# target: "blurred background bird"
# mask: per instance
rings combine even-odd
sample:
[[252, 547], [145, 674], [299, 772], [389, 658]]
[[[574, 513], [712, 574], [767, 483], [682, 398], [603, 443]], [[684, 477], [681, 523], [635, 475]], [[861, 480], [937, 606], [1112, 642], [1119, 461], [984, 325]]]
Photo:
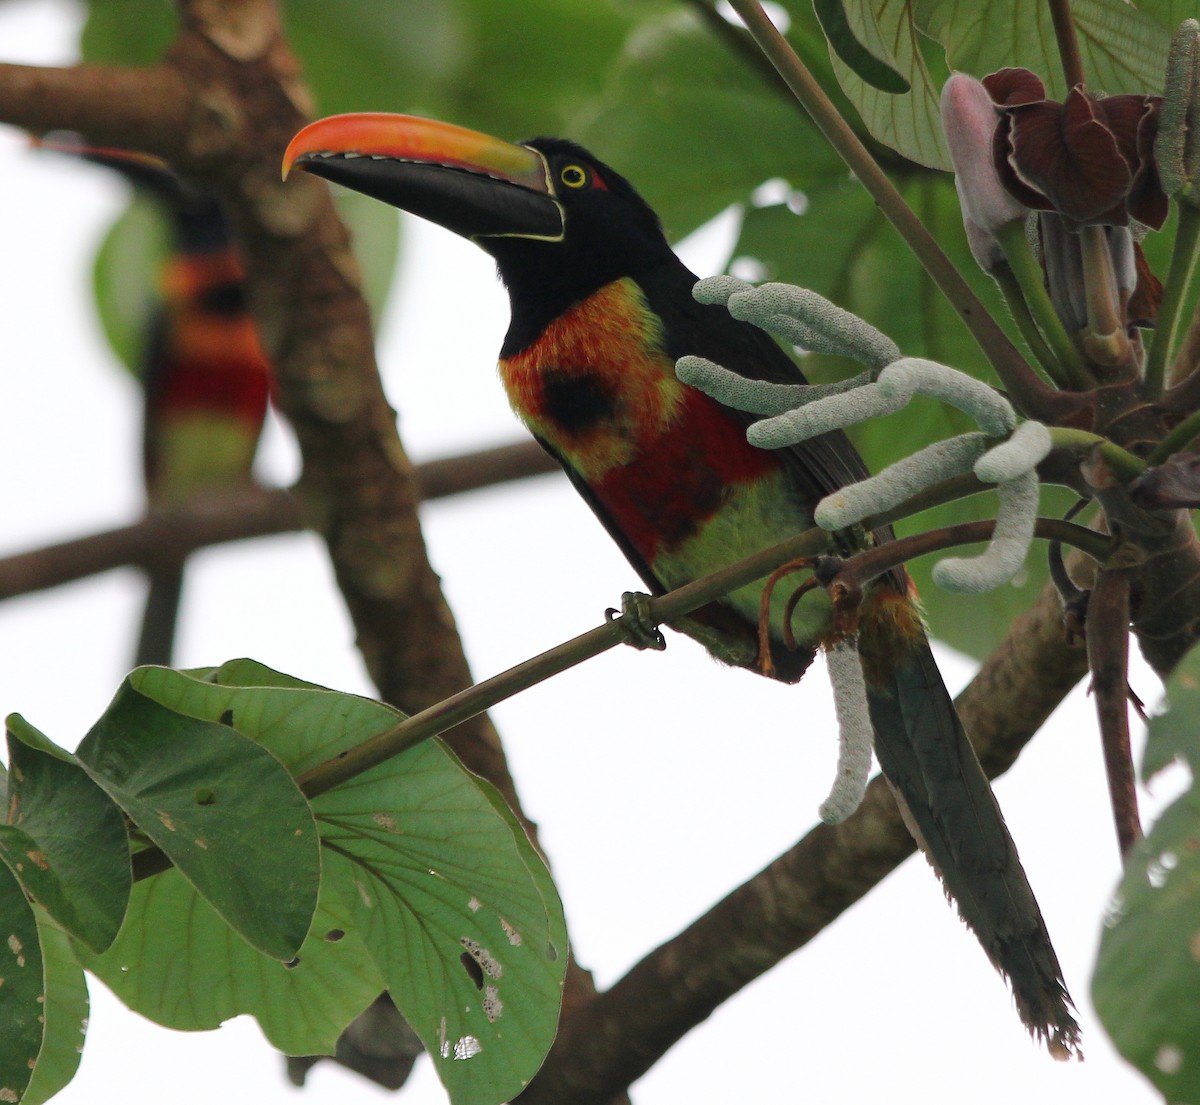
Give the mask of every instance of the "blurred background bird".
[[[65, 153], [116, 172], [158, 209], [167, 227], [167, 251], [152, 282], [154, 301], [143, 313], [142, 331], [130, 353], [131, 368], [140, 380], [143, 398], [143, 471], [148, 511], [165, 515], [197, 496], [248, 484], [271, 392], [271, 371], [248, 311], [244, 275], [223, 209], [217, 199], [176, 176], [162, 160], [136, 152], [90, 146], [82, 136], [56, 133], [36, 141], [37, 146]], [[183, 587], [184, 559], [165, 550], [152, 556], [146, 601], [133, 664], [171, 664]]]

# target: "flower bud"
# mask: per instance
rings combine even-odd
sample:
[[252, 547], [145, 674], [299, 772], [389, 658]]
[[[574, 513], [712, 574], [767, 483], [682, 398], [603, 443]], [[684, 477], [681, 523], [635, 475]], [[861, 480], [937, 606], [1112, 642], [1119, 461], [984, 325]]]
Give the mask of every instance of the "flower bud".
[[993, 163], [993, 143], [999, 116], [991, 96], [982, 82], [965, 74], [955, 73], [945, 84], [941, 98], [941, 117], [954, 169], [965, 223], [990, 236], [1007, 224], [1024, 218], [1025, 208], [1004, 188]]

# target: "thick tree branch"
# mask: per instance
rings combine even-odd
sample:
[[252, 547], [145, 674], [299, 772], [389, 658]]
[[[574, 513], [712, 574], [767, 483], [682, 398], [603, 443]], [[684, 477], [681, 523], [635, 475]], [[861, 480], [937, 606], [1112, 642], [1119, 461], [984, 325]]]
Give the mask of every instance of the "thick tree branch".
[[[175, 563], [201, 548], [236, 540], [297, 531], [306, 527], [299, 503], [288, 489], [243, 488], [201, 496], [169, 512], [148, 515], [133, 524], [0, 558], [0, 601], [85, 578], [112, 569], [128, 566], [150, 569], [160, 562]], [[413, 469], [421, 501], [433, 500], [558, 470], [558, 464], [534, 441], [525, 441], [419, 464]]]
[[[813, 938], [915, 850], [913, 842], [883, 778], [875, 778], [859, 811], [839, 826], [819, 825], [783, 855], [671, 940], [648, 955], [611, 988], [564, 1021], [549, 1059], [520, 1100], [523, 1105], [569, 1102], [573, 1105], [604, 1105], [653, 1065], [671, 1045], [740, 989]], [[1047, 586], [1034, 607], [1021, 617], [956, 702], [989, 777], [1002, 773], [1086, 670], [1085, 654], [1064, 639], [1061, 606], [1054, 588]]]

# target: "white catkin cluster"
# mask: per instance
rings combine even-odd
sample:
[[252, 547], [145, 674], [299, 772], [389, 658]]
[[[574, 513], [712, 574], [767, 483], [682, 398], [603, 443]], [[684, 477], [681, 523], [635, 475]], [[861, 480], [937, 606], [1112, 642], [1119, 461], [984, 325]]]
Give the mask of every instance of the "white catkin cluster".
[[887, 335], [813, 291], [786, 284], [768, 283], [757, 287], [731, 276], [716, 276], [698, 282], [693, 291], [696, 301], [707, 304], [723, 304], [733, 317], [750, 322], [808, 351], [849, 357], [876, 371], [900, 358], [900, 350]]
[[819, 808], [819, 815], [825, 823], [839, 824], [856, 811], [863, 799], [869, 776], [873, 743], [873, 731], [870, 719], [864, 677], [855, 637], [848, 637], [826, 650], [826, 664], [834, 694], [835, 709], [839, 731], [839, 751], [835, 778], [829, 794]]
[[[879, 475], [838, 490], [816, 505], [815, 522], [826, 530], [838, 530], [895, 506], [940, 480], [972, 470], [981, 481], [996, 484], [999, 504], [993, 538], [985, 552], [973, 558], [948, 557], [935, 566], [933, 578], [942, 588], [972, 594], [998, 587], [1019, 572], [1033, 537], [1039, 495], [1036, 467], [1052, 448], [1049, 430], [1039, 422], [1019, 424], [1010, 402], [990, 386], [950, 367], [920, 358], [903, 358], [893, 342], [872, 326], [813, 292], [783, 284], [752, 285], [733, 277], [721, 276], [698, 282], [693, 293], [700, 303], [724, 303], [731, 313], [811, 350], [853, 357], [878, 373], [874, 381], [871, 372], [834, 385], [784, 385], [748, 380], [700, 357], [684, 357], [677, 364], [677, 377], [726, 405], [764, 416], [747, 430], [747, 441], [761, 448], [778, 449], [902, 409], [918, 393], [953, 406], [970, 416], [981, 430], [933, 444], [885, 469]], [[989, 448], [990, 441], [1000, 436], [1007, 439]]]

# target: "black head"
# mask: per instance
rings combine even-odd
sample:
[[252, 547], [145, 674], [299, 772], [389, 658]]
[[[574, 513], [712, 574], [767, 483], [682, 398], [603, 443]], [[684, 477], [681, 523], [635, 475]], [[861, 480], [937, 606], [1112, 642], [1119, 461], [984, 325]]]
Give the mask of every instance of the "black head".
[[295, 136], [284, 158], [285, 174], [292, 164], [426, 218], [469, 238], [494, 257], [510, 296], [514, 318], [505, 349], [518, 349], [569, 306], [617, 278], [639, 274], [674, 258], [656, 215], [627, 180], [577, 144], [562, 139], [538, 138], [518, 145], [457, 127], [416, 117], [370, 114], [332, 117], [310, 125]]
[[636, 276], [673, 256], [657, 215], [624, 177], [576, 143], [557, 138], [538, 138], [521, 144], [542, 154], [555, 201], [561, 207], [562, 235], [553, 240], [516, 236], [477, 237], [478, 244], [495, 258], [500, 276], [510, 291], [515, 326], [521, 314], [541, 307], [552, 312], [543, 323], [602, 286], [623, 276]]

